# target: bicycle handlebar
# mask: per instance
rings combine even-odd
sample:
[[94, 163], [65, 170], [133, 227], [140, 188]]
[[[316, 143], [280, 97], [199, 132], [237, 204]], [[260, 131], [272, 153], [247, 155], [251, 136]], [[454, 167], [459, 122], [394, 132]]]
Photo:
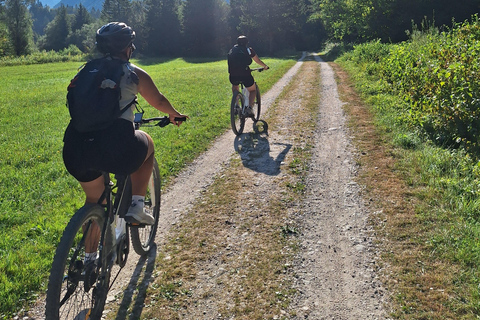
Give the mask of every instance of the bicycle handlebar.
[[[139, 126], [153, 122], [158, 121], [154, 126], [164, 127], [171, 123], [169, 117], [167, 116], [163, 116], [165, 117], [158, 117], [142, 119], [139, 121], [135, 122], [135, 124]], [[175, 117], [174, 121], [179, 121], [183, 122], [187, 120], [187, 118], [185, 117]]]

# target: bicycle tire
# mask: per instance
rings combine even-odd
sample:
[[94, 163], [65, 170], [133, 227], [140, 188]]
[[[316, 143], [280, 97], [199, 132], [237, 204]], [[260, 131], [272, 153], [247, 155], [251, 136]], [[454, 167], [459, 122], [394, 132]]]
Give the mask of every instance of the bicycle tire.
[[[103, 228], [106, 216], [105, 209], [98, 205], [85, 205], [74, 214], [65, 229], [56, 250], [50, 273], [47, 291], [45, 315], [47, 320], [70, 319], [101, 319], [109, 287], [110, 273], [107, 261], [108, 256], [100, 251], [98, 260], [94, 263], [84, 265], [85, 247], [85, 236], [94, 221], [98, 224], [99, 228]], [[99, 236], [92, 244], [98, 241], [95, 245], [101, 248], [100, 244], [103, 237]]]
[[238, 136], [243, 133], [244, 128], [245, 124], [245, 118], [243, 112], [245, 102], [245, 98], [242, 93], [237, 91], [233, 94], [231, 102], [231, 108], [230, 112], [231, 120], [231, 125], [233, 133]]
[[254, 103], [254, 107], [253, 105], [252, 110], [254, 114], [254, 121], [258, 121], [260, 119], [261, 109], [261, 97], [260, 90], [257, 84], [255, 82], [256, 90], [256, 97]]
[[132, 245], [136, 253], [142, 256], [147, 254], [150, 250], [154, 242], [158, 226], [160, 211], [161, 199], [161, 179], [158, 164], [154, 157], [154, 162], [152, 174], [149, 181], [144, 204], [145, 204], [145, 209], [149, 211], [155, 219], [154, 225], [148, 225], [136, 226], [130, 225]]

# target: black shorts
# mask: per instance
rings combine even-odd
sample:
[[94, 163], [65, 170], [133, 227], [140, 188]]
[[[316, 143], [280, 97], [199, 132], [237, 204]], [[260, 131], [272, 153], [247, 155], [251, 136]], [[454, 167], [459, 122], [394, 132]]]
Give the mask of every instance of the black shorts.
[[242, 76], [235, 75], [231, 75], [230, 74], [229, 79], [232, 85], [239, 85], [241, 81], [243, 83], [245, 87], [249, 87], [253, 86], [255, 82], [253, 76], [250, 74], [246, 75], [240, 75]]
[[70, 125], [67, 128], [64, 137], [63, 159], [67, 170], [71, 174], [80, 182], [88, 182], [100, 177], [102, 171], [118, 174], [126, 175], [135, 172], [143, 163], [146, 157], [148, 149], [148, 137], [142, 132], [135, 130], [132, 122], [122, 119], [118, 119], [110, 128], [103, 130], [90, 133], [81, 133], [77, 131]]

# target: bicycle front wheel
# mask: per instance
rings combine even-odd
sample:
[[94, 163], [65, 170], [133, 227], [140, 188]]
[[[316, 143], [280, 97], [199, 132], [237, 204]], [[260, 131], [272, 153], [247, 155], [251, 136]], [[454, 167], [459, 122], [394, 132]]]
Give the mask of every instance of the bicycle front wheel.
[[252, 106], [252, 110], [254, 114], [254, 121], [258, 121], [260, 119], [261, 109], [261, 99], [260, 90], [257, 84], [255, 82], [256, 90], [256, 95], [253, 107]]
[[145, 206], [145, 210], [151, 213], [155, 219], [154, 225], [148, 225], [136, 226], [130, 225], [132, 245], [136, 253], [140, 255], [146, 255], [150, 250], [154, 242], [157, 230], [160, 212], [161, 196], [161, 181], [159, 169], [156, 159], [154, 159], [154, 164], [152, 174], [149, 181], [144, 204]]
[[245, 101], [245, 99], [242, 93], [238, 92], [234, 92], [231, 103], [231, 108], [230, 112], [231, 118], [231, 124], [232, 130], [235, 135], [239, 135], [243, 132], [245, 124], [245, 115], [244, 117], [243, 112]]
[[[106, 255], [96, 251], [101, 247], [101, 230], [105, 222], [105, 209], [98, 205], [86, 205], [76, 212], [65, 229], [55, 254], [49, 278], [46, 301], [46, 320], [69, 319], [101, 319], [109, 287], [110, 274]], [[88, 259], [84, 257], [86, 252], [93, 253], [94, 259]]]

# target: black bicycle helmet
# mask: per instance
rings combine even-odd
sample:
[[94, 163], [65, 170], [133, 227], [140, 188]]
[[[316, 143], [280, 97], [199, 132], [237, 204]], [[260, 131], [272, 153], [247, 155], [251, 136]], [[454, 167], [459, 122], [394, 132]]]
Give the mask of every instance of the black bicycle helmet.
[[237, 39], [237, 44], [241, 46], [247, 46], [248, 42], [248, 38], [246, 36], [242, 35], [240, 35]]
[[112, 22], [103, 26], [97, 30], [96, 35], [96, 44], [97, 48], [101, 53], [106, 54], [114, 54], [119, 53], [132, 44], [135, 38], [135, 33], [132, 28], [128, 26], [122, 22]]

